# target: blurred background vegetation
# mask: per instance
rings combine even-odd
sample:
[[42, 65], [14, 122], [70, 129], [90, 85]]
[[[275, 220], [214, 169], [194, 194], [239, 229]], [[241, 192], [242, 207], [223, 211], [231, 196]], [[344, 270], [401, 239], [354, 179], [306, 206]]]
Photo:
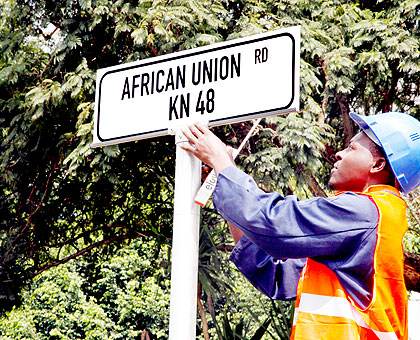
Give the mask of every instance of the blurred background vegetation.
[[[238, 165], [254, 176], [263, 190], [277, 190], [283, 194], [296, 194], [303, 198], [328, 195], [327, 181], [335, 153], [347, 144], [357, 130], [349, 118], [350, 111], [368, 114], [390, 111], [404, 111], [419, 119], [420, 54], [419, 37], [420, 0], [323, 1], [293, 0], [154, 0], [121, 1], [101, 0], [0, 0], [0, 221], [0, 339], [167, 339], [175, 149], [173, 137], [164, 137], [95, 149], [91, 149], [96, 70], [102, 68], [299, 24], [302, 30], [301, 66], [301, 111], [284, 116], [264, 119], [238, 160]], [[237, 273], [227, 259], [233, 244], [224, 222], [209, 203], [202, 211], [197, 329], [199, 339], [287, 339], [293, 312], [292, 304], [270, 300], [260, 295]], [[407, 288], [420, 291], [419, 266], [419, 214], [420, 194], [417, 190], [407, 197], [410, 228], [405, 240]], [[252, 121], [216, 128], [215, 133], [230, 145], [237, 146], [251, 126]]]

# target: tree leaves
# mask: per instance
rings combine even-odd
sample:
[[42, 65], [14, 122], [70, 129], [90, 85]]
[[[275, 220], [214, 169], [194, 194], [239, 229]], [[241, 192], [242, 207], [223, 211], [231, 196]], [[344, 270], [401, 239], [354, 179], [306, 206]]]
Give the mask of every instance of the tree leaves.
[[[255, 178], [261, 180], [263, 189], [268, 190], [278, 190], [282, 189], [284, 193], [288, 193], [294, 186], [307, 186], [307, 180], [306, 173], [318, 173], [323, 164], [323, 152], [327, 143], [332, 139], [333, 135], [330, 128], [307, 118], [303, 118], [292, 112], [286, 117], [267, 118], [264, 125], [267, 127], [261, 130], [258, 143], [261, 143], [261, 149], [251, 154], [244, 160], [244, 164], [246, 171], [252, 173]], [[271, 147], [267, 147], [266, 143], [271, 144]]]
[[[46, 269], [64, 262], [70, 258], [141, 235], [152, 235], [167, 243], [171, 236], [174, 160], [174, 143], [170, 137], [96, 149], [91, 149], [96, 69], [187, 49], [296, 24], [302, 27], [301, 74], [301, 113], [283, 118], [266, 120], [242, 161], [246, 170], [254, 174], [266, 189], [276, 187], [285, 192], [296, 191], [309, 195], [307, 183], [315, 180], [325, 185], [330, 160], [343, 141], [351, 137], [348, 115], [349, 110], [372, 113], [390, 109], [403, 110], [416, 116], [420, 114], [417, 99], [419, 91], [419, 1], [407, 0], [398, 4], [299, 0], [277, 1], [164, 0], [131, 2], [106, 0], [56, 1], [5, 0], [1, 3], [0, 34], [0, 162], [1, 282], [11, 302], [26, 279]], [[229, 143], [236, 144], [231, 127], [215, 129]], [[326, 124], [335, 129], [336, 138]], [[54, 28], [47, 34], [46, 27]]]

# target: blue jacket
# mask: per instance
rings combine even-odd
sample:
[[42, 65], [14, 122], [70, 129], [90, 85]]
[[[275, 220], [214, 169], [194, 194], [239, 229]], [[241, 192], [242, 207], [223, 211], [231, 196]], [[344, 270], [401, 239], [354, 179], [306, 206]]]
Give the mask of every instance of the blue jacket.
[[327, 198], [317, 198], [301, 201], [295, 196], [283, 197], [277, 193], [266, 193], [260, 190], [253, 179], [232, 165], [219, 174], [213, 198], [214, 205], [224, 218], [243, 231], [244, 235], [238, 243], [231, 255], [231, 259], [239, 269], [256, 288], [273, 299], [294, 299], [300, 273], [308, 257], [329, 267], [336, 275], [351, 297], [361, 306], [367, 306], [372, 296], [373, 258], [376, 242], [376, 232], [379, 216], [376, 206], [368, 197], [350, 192]]

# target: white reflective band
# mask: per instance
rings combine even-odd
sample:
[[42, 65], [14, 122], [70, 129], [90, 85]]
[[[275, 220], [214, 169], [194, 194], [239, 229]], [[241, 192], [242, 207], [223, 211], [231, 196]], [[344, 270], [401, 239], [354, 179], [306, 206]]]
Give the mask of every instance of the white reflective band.
[[379, 332], [369, 327], [363, 319], [358, 310], [348, 301], [344, 298], [302, 293], [299, 306], [295, 310], [293, 325], [296, 325], [298, 317], [298, 313], [301, 312], [326, 316], [339, 317], [346, 318], [353, 321], [360, 326], [364, 328], [371, 329], [380, 340], [399, 340], [394, 332]]
[[294, 327], [297, 323], [297, 321], [299, 310], [299, 309], [297, 306], [294, 311], [293, 325]]

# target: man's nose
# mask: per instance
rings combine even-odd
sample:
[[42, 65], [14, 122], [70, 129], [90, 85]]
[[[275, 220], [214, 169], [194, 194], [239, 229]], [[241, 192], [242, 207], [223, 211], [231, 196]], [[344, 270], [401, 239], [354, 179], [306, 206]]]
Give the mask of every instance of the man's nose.
[[335, 158], [338, 160], [342, 160], [342, 152], [344, 151], [340, 151], [335, 154]]

